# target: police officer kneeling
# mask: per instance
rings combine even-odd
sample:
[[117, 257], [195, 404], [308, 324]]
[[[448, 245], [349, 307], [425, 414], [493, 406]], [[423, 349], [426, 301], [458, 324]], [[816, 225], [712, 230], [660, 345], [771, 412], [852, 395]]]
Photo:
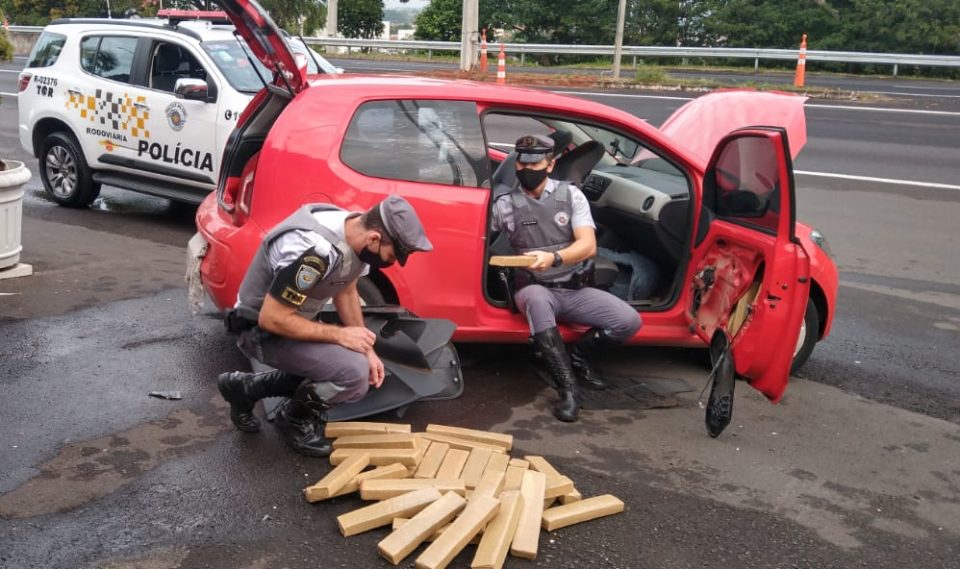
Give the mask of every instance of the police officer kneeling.
[[[372, 268], [383, 268], [398, 262], [402, 267], [412, 252], [433, 250], [413, 207], [400, 196], [390, 196], [364, 213], [352, 213], [327, 204], [304, 205], [265, 236], [240, 286], [237, 305], [228, 317], [228, 327], [240, 332], [237, 344], [247, 356], [256, 358], [277, 370], [263, 373], [230, 372], [219, 375], [218, 388], [229, 405], [232, 422], [239, 431], [256, 432], [261, 424], [252, 411], [257, 400], [278, 395], [289, 398], [276, 414], [275, 425], [297, 453], [319, 457], [330, 455], [331, 445], [324, 435], [326, 410], [338, 404], [359, 401], [371, 385], [378, 389], [384, 380], [384, 366], [374, 350], [375, 334], [365, 327], [356, 282]], [[331, 297], [343, 326], [324, 324], [316, 320], [322, 307]]]
[[[595, 227], [586, 197], [575, 185], [547, 178], [555, 164], [554, 141], [547, 136], [523, 136], [516, 142], [518, 187], [496, 199], [492, 215], [492, 230], [506, 230], [511, 245], [517, 251], [536, 258], [531, 266], [514, 274], [515, 303], [528, 320], [535, 345], [550, 373], [560, 397], [553, 413], [559, 420], [571, 422], [577, 420], [580, 407], [577, 379], [592, 389], [605, 389], [607, 384], [594, 368], [593, 363], [605, 345], [620, 344], [638, 331], [641, 324], [639, 314], [624, 301], [606, 292], [592, 287], [592, 263], [588, 261], [596, 254]], [[557, 327], [557, 320], [592, 327], [574, 346], [569, 355]]]

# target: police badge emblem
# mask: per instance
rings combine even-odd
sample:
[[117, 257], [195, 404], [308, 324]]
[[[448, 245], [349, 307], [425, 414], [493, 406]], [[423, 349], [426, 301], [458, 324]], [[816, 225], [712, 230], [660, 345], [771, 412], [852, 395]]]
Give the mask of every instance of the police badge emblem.
[[554, 216], [554, 220], [556, 224], [562, 227], [567, 225], [569, 222], [569, 215], [565, 212], [561, 211]]
[[298, 289], [302, 291], [307, 290], [313, 287], [317, 280], [321, 275], [316, 269], [307, 265], [301, 265], [296, 276], [296, 285]]

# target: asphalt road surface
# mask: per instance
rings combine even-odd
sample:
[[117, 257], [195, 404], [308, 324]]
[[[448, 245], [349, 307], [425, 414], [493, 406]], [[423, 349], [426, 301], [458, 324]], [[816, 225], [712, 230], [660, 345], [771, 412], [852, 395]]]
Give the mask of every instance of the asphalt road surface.
[[[935, 113], [919, 98], [881, 107], [808, 102], [809, 142], [798, 158], [799, 218], [826, 233], [841, 271], [840, 298], [833, 333], [816, 350], [780, 405], [772, 406], [744, 385], [739, 385], [733, 425], [718, 439], [706, 437], [697, 397], [707, 374], [703, 350], [623, 349], [604, 362], [608, 371], [640, 378], [655, 391], [675, 393], [666, 399], [587, 410], [577, 425], [560, 424], [551, 417], [552, 393], [537, 380], [521, 346], [460, 346], [467, 389], [458, 401], [414, 404], [403, 419], [420, 428], [433, 421], [515, 434], [517, 455], [542, 454], [573, 479], [585, 496], [612, 492], [627, 503], [624, 514], [544, 534], [536, 561], [508, 559], [506, 567], [684, 568], [688, 567], [813, 568], [956, 568], [960, 553], [960, 256], [960, 184], [955, 177], [960, 157], [960, 104], [945, 99]], [[18, 147], [16, 105], [4, 96], [0, 106], [0, 156], [26, 160], [34, 171], [24, 203], [23, 258], [37, 274], [0, 283], [0, 568], [386, 567], [375, 551], [383, 530], [346, 539], [336, 529], [335, 517], [362, 504], [353, 497], [310, 506], [300, 491], [328, 471], [325, 463], [290, 453], [269, 425], [257, 436], [234, 432], [213, 381], [218, 373], [245, 366], [210, 307], [197, 317], [189, 313], [182, 277], [185, 243], [194, 231], [191, 209], [107, 187], [92, 208], [77, 211], [57, 207], [44, 198], [34, 161]], [[634, 92], [582, 94], [659, 123], [684, 101], [676, 97]], [[179, 390], [184, 398], [172, 402], [146, 396], [152, 390]], [[461, 554], [451, 567], [468, 567], [471, 557]], [[12, 74], [0, 72], [0, 92]]]

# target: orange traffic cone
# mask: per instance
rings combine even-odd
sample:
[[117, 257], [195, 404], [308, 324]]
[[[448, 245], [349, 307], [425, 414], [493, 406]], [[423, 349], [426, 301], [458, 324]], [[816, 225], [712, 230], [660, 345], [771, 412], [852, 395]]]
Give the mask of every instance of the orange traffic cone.
[[805, 71], [807, 40], [807, 34], [803, 34], [798, 58], [794, 83], [794, 87], [803, 87], [805, 82]]
[[501, 42], [500, 49], [498, 58], [497, 83], [500, 84], [505, 84], [506, 72], [504, 46]]
[[486, 74], [488, 70], [488, 50], [487, 46], [486, 33], [484, 28], [481, 33], [481, 41], [480, 64], [480, 71], [484, 74]]

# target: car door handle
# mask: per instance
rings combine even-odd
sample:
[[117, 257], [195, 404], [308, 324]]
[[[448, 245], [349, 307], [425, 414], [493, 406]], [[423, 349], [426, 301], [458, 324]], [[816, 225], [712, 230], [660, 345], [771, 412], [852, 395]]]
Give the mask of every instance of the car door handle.
[[77, 97], [81, 96], [82, 94], [79, 90], [75, 89], [68, 89], [67, 92], [69, 95]]
[[144, 103], [136, 102], [135, 101], [134, 106], [137, 108], [141, 110], [149, 110], [150, 106]]

